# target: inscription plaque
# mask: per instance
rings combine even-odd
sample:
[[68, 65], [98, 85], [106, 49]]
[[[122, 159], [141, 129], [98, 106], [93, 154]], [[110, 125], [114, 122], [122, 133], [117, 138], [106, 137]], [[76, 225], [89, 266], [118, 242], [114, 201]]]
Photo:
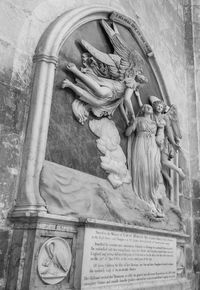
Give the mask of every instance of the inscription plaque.
[[[110, 289], [117, 286], [117, 289], [128, 289], [128, 286], [135, 285], [139, 285], [143, 283], [164, 281], [176, 279], [176, 239], [174, 238], [143, 234], [118, 231], [114, 231], [101, 229], [96, 229], [86, 228], [85, 235], [83, 258], [81, 289]], [[124, 287], [126, 283], [127, 287], [125, 288]]]

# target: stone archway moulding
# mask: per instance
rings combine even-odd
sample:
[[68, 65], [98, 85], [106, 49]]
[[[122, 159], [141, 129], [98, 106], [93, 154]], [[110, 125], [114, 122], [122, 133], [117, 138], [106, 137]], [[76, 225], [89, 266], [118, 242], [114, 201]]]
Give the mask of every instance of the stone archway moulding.
[[158, 83], [162, 96], [165, 102], [170, 103], [164, 82], [158, 66], [152, 51], [135, 21], [130, 18], [124, 16], [119, 12], [115, 11], [110, 7], [99, 6], [84, 6], [80, 8], [68, 11], [63, 14], [59, 17], [49, 26], [41, 37], [35, 52], [34, 61], [34, 72], [30, 111], [26, 137], [24, 146], [22, 167], [20, 177], [18, 194], [16, 204], [12, 214], [16, 216], [30, 212], [46, 212], [45, 204], [39, 193], [39, 187], [40, 173], [44, 162], [50, 115], [51, 104], [55, 72], [57, 62], [60, 49], [65, 41], [73, 31], [82, 25], [90, 21], [101, 19], [108, 19], [110, 14], [113, 20], [126, 26], [131, 32], [137, 41], [147, 58]]

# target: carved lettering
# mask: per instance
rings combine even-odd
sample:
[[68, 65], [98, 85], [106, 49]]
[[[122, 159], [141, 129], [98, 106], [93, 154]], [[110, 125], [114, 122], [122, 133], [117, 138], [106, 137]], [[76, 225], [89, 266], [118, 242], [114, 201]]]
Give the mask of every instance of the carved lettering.
[[114, 12], [110, 15], [110, 19], [127, 27], [130, 28], [130, 29], [133, 34], [138, 40], [142, 46], [142, 47], [144, 51], [147, 55], [152, 56], [153, 54], [152, 50], [148, 43], [146, 41], [144, 37], [140, 31], [140, 30], [135, 22], [131, 19], [119, 13], [115, 12]]
[[162, 237], [143, 234], [122, 232], [118, 231], [112, 231], [93, 229], [86, 229], [83, 264], [82, 275], [82, 285], [83, 289], [96, 286], [114, 285], [135, 284], [143, 282], [150, 282], [154, 281], [176, 279], [176, 240], [172, 238]]

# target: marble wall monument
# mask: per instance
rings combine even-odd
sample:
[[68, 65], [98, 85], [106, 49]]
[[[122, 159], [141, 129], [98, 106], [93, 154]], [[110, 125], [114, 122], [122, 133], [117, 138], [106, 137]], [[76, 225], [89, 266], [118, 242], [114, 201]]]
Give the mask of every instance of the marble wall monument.
[[169, 95], [152, 49], [145, 39], [137, 22], [122, 13], [103, 6], [86, 6], [66, 12], [56, 19], [43, 34], [36, 49], [34, 59], [34, 74], [31, 106], [17, 200], [10, 217], [14, 224], [14, 230], [7, 289], [36, 289], [114, 290], [143, 289], [192, 289], [186, 275], [185, 253], [188, 237], [185, 232], [185, 225], [179, 205], [179, 196], [181, 184], [187, 177], [187, 170], [181, 143], [182, 136], [180, 126], [178, 110]]

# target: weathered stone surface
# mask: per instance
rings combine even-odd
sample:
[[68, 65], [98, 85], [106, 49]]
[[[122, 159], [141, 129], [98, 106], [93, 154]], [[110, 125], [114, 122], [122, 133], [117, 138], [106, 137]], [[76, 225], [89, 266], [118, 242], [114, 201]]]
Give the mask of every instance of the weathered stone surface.
[[194, 198], [199, 198], [200, 196], [200, 181], [195, 179], [193, 179], [193, 184], [192, 182], [193, 188], [193, 194]]
[[8, 84], [9, 84], [12, 76], [12, 70], [14, 55], [15, 48], [8, 42], [5, 40], [0, 38], [0, 51], [1, 59], [0, 74], [0, 78], [1, 82]]
[[191, 215], [192, 210], [191, 205], [191, 199], [187, 197], [181, 196], [179, 198], [179, 204], [182, 211], [184, 215]]
[[10, 87], [6, 85], [0, 83], [0, 88], [2, 97], [0, 101], [0, 110], [1, 114], [0, 119], [1, 129], [3, 133], [17, 133], [17, 134], [22, 132], [24, 128], [26, 120], [26, 114], [25, 114], [28, 107], [29, 99], [28, 99], [26, 94], [20, 90], [19, 89]]
[[[198, 39], [200, 38], [200, 23], [195, 23], [195, 24], [193, 28], [194, 37]], [[197, 52], [199, 51], [195, 49], [196, 53]]]
[[196, 244], [196, 245], [200, 246], [200, 219], [196, 219], [194, 223], [194, 240]]
[[13, 202], [14, 197], [16, 193], [16, 189], [17, 179], [19, 172], [19, 149], [20, 145], [19, 136], [13, 133], [14, 134], [8, 134], [2, 135], [0, 139], [1, 141], [0, 152], [1, 164], [0, 168], [1, 172], [0, 179], [1, 184], [0, 205], [0, 216], [1, 214], [0, 224], [4, 224], [6, 220], [7, 214]]
[[200, 6], [198, 5], [193, 5], [193, 22], [195, 23], [199, 23], [200, 15]]
[[[195, 274], [200, 272], [200, 246], [195, 243], [194, 244], [194, 254], [193, 269]], [[195, 224], [196, 224], [195, 220], [194, 223]]]
[[20, 258], [22, 247], [23, 235], [23, 231], [21, 230], [17, 230], [19, 231], [14, 232], [12, 238], [12, 245], [10, 251], [9, 260], [8, 271], [8, 275], [9, 279], [7, 281], [6, 288], [4, 289], [9, 290], [14, 290], [15, 286], [16, 287], [18, 272], [19, 270]]
[[186, 247], [185, 251], [186, 257], [185, 255], [186, 259], [186, 268], [191, 270], [193, 266], [193, 252], [192, 248]]
[[7, 254], [9, 238], [9, 231], [4, 231], [0, 230], [0, 279], [4, 278], [5, 272], [6, 269], [5, 269]]
[[17, 42], [18, 36], [18, 34], [22, 26], [24, 21], [25, 21], [26, 15], [23, 10], [16, 6], [15, 6], [14, 2], [8, 1], [1, 1], [0, 4], [1, 15], [0, 22], [0, 37], [1, 37], [6, 41], [14, 45], [15, 46]]
[[186, 233], [190, 238], [191, 240], [192, 236], [192, 230], [193, 226], [192, 222], [191, 217], [189, 218], [185, 218], [184, 221], [186, 232]]
[[200, 199], [193, 199], [193, 213], [195, 217], [200, 217]]

